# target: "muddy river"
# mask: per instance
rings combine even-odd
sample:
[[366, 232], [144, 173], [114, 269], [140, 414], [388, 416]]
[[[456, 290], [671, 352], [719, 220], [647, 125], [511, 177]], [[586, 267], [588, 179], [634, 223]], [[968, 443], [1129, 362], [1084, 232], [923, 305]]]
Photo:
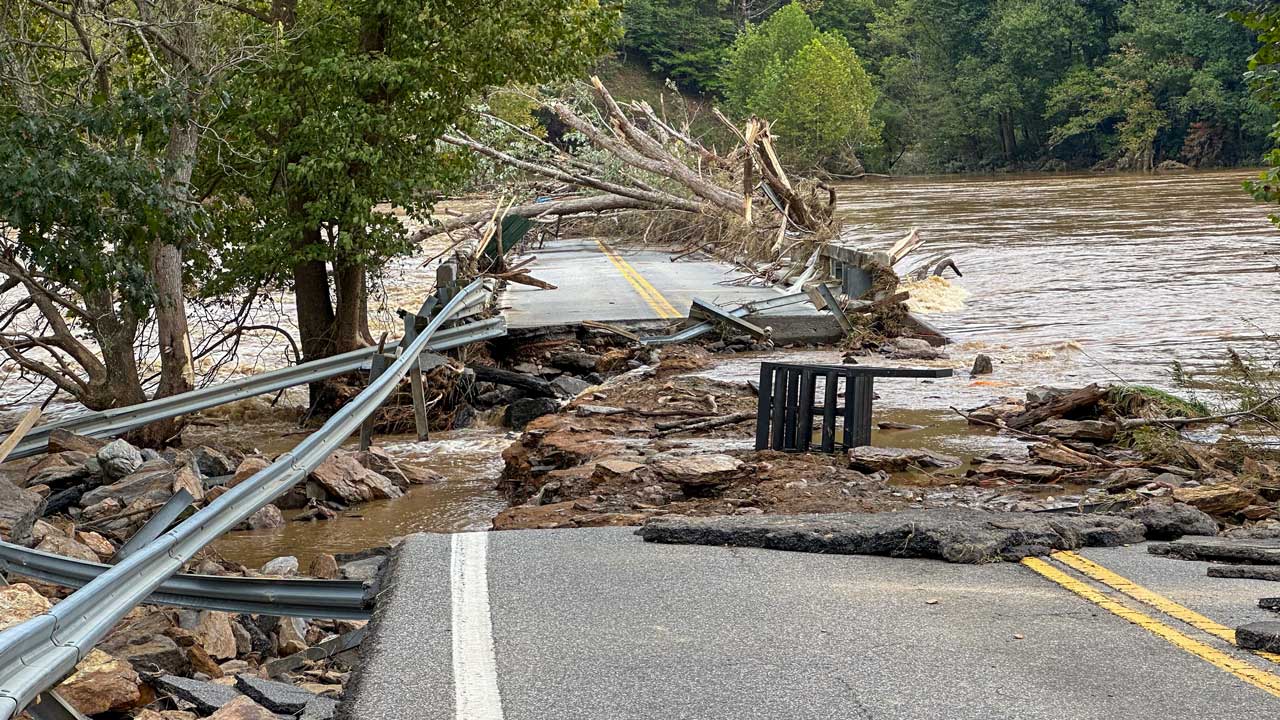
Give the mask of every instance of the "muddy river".
[[[933, 178], [850, 184], [840, 191], [847, 243], [884, 248], [916, 226], [928, 243], [913, 259], [951, 255], [965, 276], [913, 290], [935, 324], [954, 337], [950, 360], [925, 363], [957, 368], [956, 378], [930, 382], [900, 380], [879, 382], [878, 419], [925, 425], [922, 431], [880, 433], [875, 442], [902, 446], [919, 445], [962, 455], [1015, 443], [968, 427], [949, 408], [975, 406], [1001, 394], [1020, 395], [1025, 387], [1041, 384], [1077, 385], [1094, 380], [1168, 384], [1174, 360], [1194, 372], [1208, 372], [1230, 347], [1245, 353], [1276, 352], [1266, 335], [1279, 335], [1280, 233], [1267, 221], [1268, 207], [1253, 202], [1240, 188], [1249, 171], [1143, 176], [1013, 176], [1005, 178]], [[219, 552], [250, 565], [284, 554], [310, 555], [364, 548], [413, 531], [483, 528], [503, 503], [491, 489], [501, 468], [500, 451], [514, 436], [500, 429], [480, 428], [443, 435], [424, 444], [400, 437], [380, 439], [394, 455], [427, 463], [451, 479], [445, 486], [413, 488], [404, 498], [359, 506], [326, 523], [290, 523], [281, 530], [230, 534], [216, 545]], [[233, 432], [276, 452], [297, 441], [287, 423], [229, 418], [219, 432]], [[429, 285], [419, 261], [403, 262], [388, 278], [387, 294], [395, 304], [411, 304]], [[730, 356], [707, 374], [744, 380], [755, 376], [761, 356]], [[975, 380], [966, 374], [975, 353], [992, 355], [996, 373]], [[806, 352], [789, 356], [793, 362], [838, 362], [838, 353]]]

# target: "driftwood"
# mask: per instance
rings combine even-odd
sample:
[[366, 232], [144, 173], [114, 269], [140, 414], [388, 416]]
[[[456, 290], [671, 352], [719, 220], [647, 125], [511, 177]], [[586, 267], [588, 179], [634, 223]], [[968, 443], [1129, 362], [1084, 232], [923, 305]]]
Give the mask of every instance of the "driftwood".
[[756, 418], [756, 411], [747, 412], [735, 413], [730, 415], [701, 420], [666, 423], [658, 423], [654, 426], [659, 429], [658, 436], [663, 436], [680, 432], [700, 430], [707, 430], [739, 423]]
[[[419, 232], [415, 239], [465, 229], [482, 236], [491, 235], [502, 217], [513, 215], [537, 219], [587, 218], [607, 214], [638, 217], [636, 213], [662, 213], [644, 220], [648, 229], [660, 221], [663, 238], [679, 237], [729, 260], [775, 261], [788, 251], [796, 258], [809, 257], [812, 243], [837, 236], [839, 227], [834, 215], [834, 189], [809, 181], [797, 182], [788, 176], [779, 159], [767, 121], [751, 117], [741, 129], [717, 114], [743, 144], [722, 155], [705, 146], [685, 127], [676, 127], [643, 102], [619, 103], [598, 78], [592, 78], [589, 94], [592, 107], [584, 108], [555, 100], [544, 102], [541, 108], [587, 139], [598, 154], [572, 153], [498, 118], [482, 116], [536, 142], [544, 151], [524, 158], [459, 131], [445, 134], [441, 140], [532, 175], [569, 186], [581, 194], [448, 218]], [[788, 228], [812, 237], [782, 247]], [[769, 202], [752, 202], [759, 191]], [[611, 161], [594, 160], [602, 153]]]
[[1032, 426], [1050, 418], [1059, 417], [1075, 410], [1097, 404], [1107, 394], [1107, 390], [1095, 384], [1091, 384], [1085, 387], [1059, 397], [1027, 410], [1005, 421], [1008, 426], [1015, 429], [1021, 429]]
[[477, 381], [499, 384], [517, 388], [537, 397], [545, 397], [552, 398], [556, 396], [555, 392], [550, 383], [540, 378], [525, 374], [488, 366], [474, 365], [470, 366], [474, 373]]

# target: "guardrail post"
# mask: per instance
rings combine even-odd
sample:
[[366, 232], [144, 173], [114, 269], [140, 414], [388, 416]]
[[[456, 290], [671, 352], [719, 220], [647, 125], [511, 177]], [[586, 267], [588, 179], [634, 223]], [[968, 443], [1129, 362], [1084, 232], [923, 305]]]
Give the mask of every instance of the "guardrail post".
[[50, 690], [41, 694], [25, 708], [26, 712], [37, 720], [88, 720], [85, 716], [68, 703], [55, 691]]
[[127, 541], [117, 551], [111, 559], [111, 563], [119, 562], [139, 548], [151, 542], [161, 535], [193, 501], [191, 494], [184, 489], [180, 489]]
[[[368, 383], [372, 384], [389, 367], [390, 362], [387, 356], [381, 352], [382, 348], [380, 343], [379, 352], [372, 357]], [[360, 450], [368, 450], [371, 444], [374, 430], [376, 410], [363, 421], [361, 427], [359, 445]]]
[[441, 264], [437, 267], [436, 278], [437, 297], [442, 304], [449, 302], [457, 292], [457, 268], [453, 263], [446, 262]]
[[[420, 355], [410, 372], [411, 392], [415, 422], [415, 428], [418, 441], [425, 441], [429, 439], [429, 430], [427, 412], [425, 401], [425, 385], [421, 365]], [[404, 320], [404, 346], [408, 347], [417, 335], [416, 323], [419, 317], [406, 314]]]

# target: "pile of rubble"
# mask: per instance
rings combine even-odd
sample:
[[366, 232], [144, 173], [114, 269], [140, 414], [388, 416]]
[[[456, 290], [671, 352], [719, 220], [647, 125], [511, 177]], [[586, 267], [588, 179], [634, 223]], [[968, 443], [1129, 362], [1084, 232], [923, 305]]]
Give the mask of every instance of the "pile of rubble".
[[[124, 542], [176, 493], [185, 491], [197, 507], [209, 502], [270, 464], [271, 459], [260, 455], [244, 455], [232, 449], [201, 446], [191, 449], [157, 451], [137, 448], [123, 440], [105, 441], [58, 431], [51, 437], [48, 455], [0, 479], [0, 534], [14, 542], [69, 556], [95, 560], [113, 555], [111, 541]], [[243, 523], [241, 529], [279, 528], [285, 521], [281, 511], [307, 508], [296, 519], [327, 519], [348, 506], [373, 500], [399, 497], [410, 485], [440, 482], [443, 477], [426, 469], [397, 461], [375, 447], [365, 452], [336, 452], [292, 491], [261, 509]], [[60, 515], [78, 527], [76, 535], [63, 538], [35, 534], [36, 520]]]
[[[358, 661], [357, 652], [341, 641], [362, 629], [366, 620], [313, 620], [201, 610], [143, 606], [134, 609], [80, 664], [56, 691], [85, 716], [135, 717], [139, 720], [194, 720], [205, 716], [221, 720], [274, 720], [281, 716], [320, 720], [333, 717], [352, 670]], [[67, 590], [11, 575], [14, 584], [0, 587], [0, 630], [48, 611]], [[317, 556], [308, 570], [315, 577], [375, 581], [388, 550], [348, 557]], [[299, 572], [296, 557], [276, 558], [255, 571], [222, 562], [206, 552], [190, 569], [204, 574], [290, 577]], [[50, 548], [83, 548], [67, 535], [84, 538], [67, 523], [37, 521], [35, 531]], [[83, 551], [69, 555], [89, 560]]]

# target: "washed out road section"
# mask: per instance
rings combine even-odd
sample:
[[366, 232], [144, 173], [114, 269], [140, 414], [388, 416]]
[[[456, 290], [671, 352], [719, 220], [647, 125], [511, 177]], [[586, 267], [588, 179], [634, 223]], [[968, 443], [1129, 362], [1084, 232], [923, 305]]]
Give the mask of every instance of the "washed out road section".
[[[509, 719], [685, 718], [1039, 718], [1272, 718], [1280, 709], [1280, 700], [1016, 564], [958, 565], [934, 561], [644, 543], [627, 528], [596, 529], [491, 533], [487, 546], [488, 600], [502, 716]], [[419, 534], [405, 539], [361, 673], [346, 705], [347, 718], [458, 718], [454, 689], [449, 537]], [[1141, 546], [1088, 551], [1099, 563], [1122, 557], [1125, 568], [1172, 560], [1150, 557]], [[1184, 583], [1213, 582], [1184, 575]]]
[[[772, 288], [727, 286], [719, 284], [742, 276], [731, 265], [698, 255], [672, 262], [671, 249], [658, 247], [644, 248], [620, 247], [593, 239], [549, 240], [543, 246], [530, 249], [525, 255], [538, 257], [529, 270], [532, 276], [558, 286], [554, 291], [513, 284], [503, 292], [499, 304], [510, 308], [504, 313], [510, 328], [533, 327], [590, 320], [610, 322], [685, 318], [695, 297], [719, 304], [737, 303], [776, 298], [780, 293]], [[796, 305], [787, 307], [788, 314], [808, 314], [817, 312], [809, 305]]]

